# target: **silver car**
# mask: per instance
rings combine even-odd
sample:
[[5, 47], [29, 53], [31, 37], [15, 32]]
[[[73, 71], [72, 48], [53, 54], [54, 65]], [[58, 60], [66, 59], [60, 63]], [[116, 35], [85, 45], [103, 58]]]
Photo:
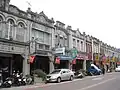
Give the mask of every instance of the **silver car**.
[[62, 80], [73, 80], [74, 74], [71, 70], [67, 69], [55, 69], [53, 72], [47, 75], [47, 82], [56, 82], [56, 80], [59, 84]]

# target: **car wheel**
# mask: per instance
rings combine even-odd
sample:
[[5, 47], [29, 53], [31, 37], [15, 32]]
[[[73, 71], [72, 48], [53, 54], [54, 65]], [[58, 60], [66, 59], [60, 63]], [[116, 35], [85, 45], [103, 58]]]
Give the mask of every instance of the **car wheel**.
[[70, 81], [74, 80], [73, 79], [73, 76], [70, 76]]
[[61, 82], [61, 78], [59, 76], [57, 79], [58, 84], [59, 83]]

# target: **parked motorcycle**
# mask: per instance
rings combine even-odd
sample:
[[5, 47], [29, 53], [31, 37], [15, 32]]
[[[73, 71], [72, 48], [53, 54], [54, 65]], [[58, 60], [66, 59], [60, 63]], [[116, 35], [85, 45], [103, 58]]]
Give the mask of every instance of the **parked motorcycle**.
[[3, 81], [2, 74], [2, 70], [0, 70], [0, 87], [2, 87]]
[[13, 86], [12, 85], [12, 78], [9, 77], [7, 78], [6, 79], [3, 83], [2, 86], [6, 88], [9, 87]]
[[20, 75], [20, 77], [22, 81], [21, 80], [21, 85], [26, 85], [26, 78], [23, 74], [22, 72]]
[[34, 76], [26, 75], [26, 84], [29, 85], [34, 84]]
[[82, 71], [79, 70], [74, 73], [76, 79], [77, 78], [83, 78], [84, 77], [84, 73], [83, 75]]

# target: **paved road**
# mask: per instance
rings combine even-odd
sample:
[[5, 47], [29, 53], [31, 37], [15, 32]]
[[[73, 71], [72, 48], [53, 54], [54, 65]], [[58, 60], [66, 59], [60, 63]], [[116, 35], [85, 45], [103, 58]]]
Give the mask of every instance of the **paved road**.
[[[31, 87], [14, 89], [15, 88], [11, 88], [11, 90], [120, 90], [120, 72], [113, 72], [115, 73], [110, 73], [103, 76], [104, 75], [89, 77], [85, 78], [81, 80], [80, 79], [72, 81], [68, 81], [59, 83], [52, 83], [44, 85], [33, 86]], [[7, 89], [2, 89], [5, 90]]]

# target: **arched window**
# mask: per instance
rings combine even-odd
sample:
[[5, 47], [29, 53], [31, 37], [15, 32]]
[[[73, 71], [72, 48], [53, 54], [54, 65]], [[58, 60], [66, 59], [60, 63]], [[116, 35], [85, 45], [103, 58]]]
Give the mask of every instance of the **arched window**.
[[15, 31], [15, 23], [13, 19], [8, 19], [7, 22], [7, 29], [5, 33], [5, 37], [9, 39], [13, 38], [11, 39], [13, 39]]
[[3, 24], [1, 23], [3, 20], [2, 16], [0, 16], [0, 38], [2, 38], [3, 28]]
[[25, 28], [25, 27], [24, 23], [20, 22], [18, 24], [19, 29], [20, 28]]
[[23, 22], [19, 22], [18, 25], [16, 32], [16, 39], [19, 41], [24, 42], [25, 38], [25, 24]]
[[3, 20], [2, 16], [0, 16], [0, 22], [4, 21]]

